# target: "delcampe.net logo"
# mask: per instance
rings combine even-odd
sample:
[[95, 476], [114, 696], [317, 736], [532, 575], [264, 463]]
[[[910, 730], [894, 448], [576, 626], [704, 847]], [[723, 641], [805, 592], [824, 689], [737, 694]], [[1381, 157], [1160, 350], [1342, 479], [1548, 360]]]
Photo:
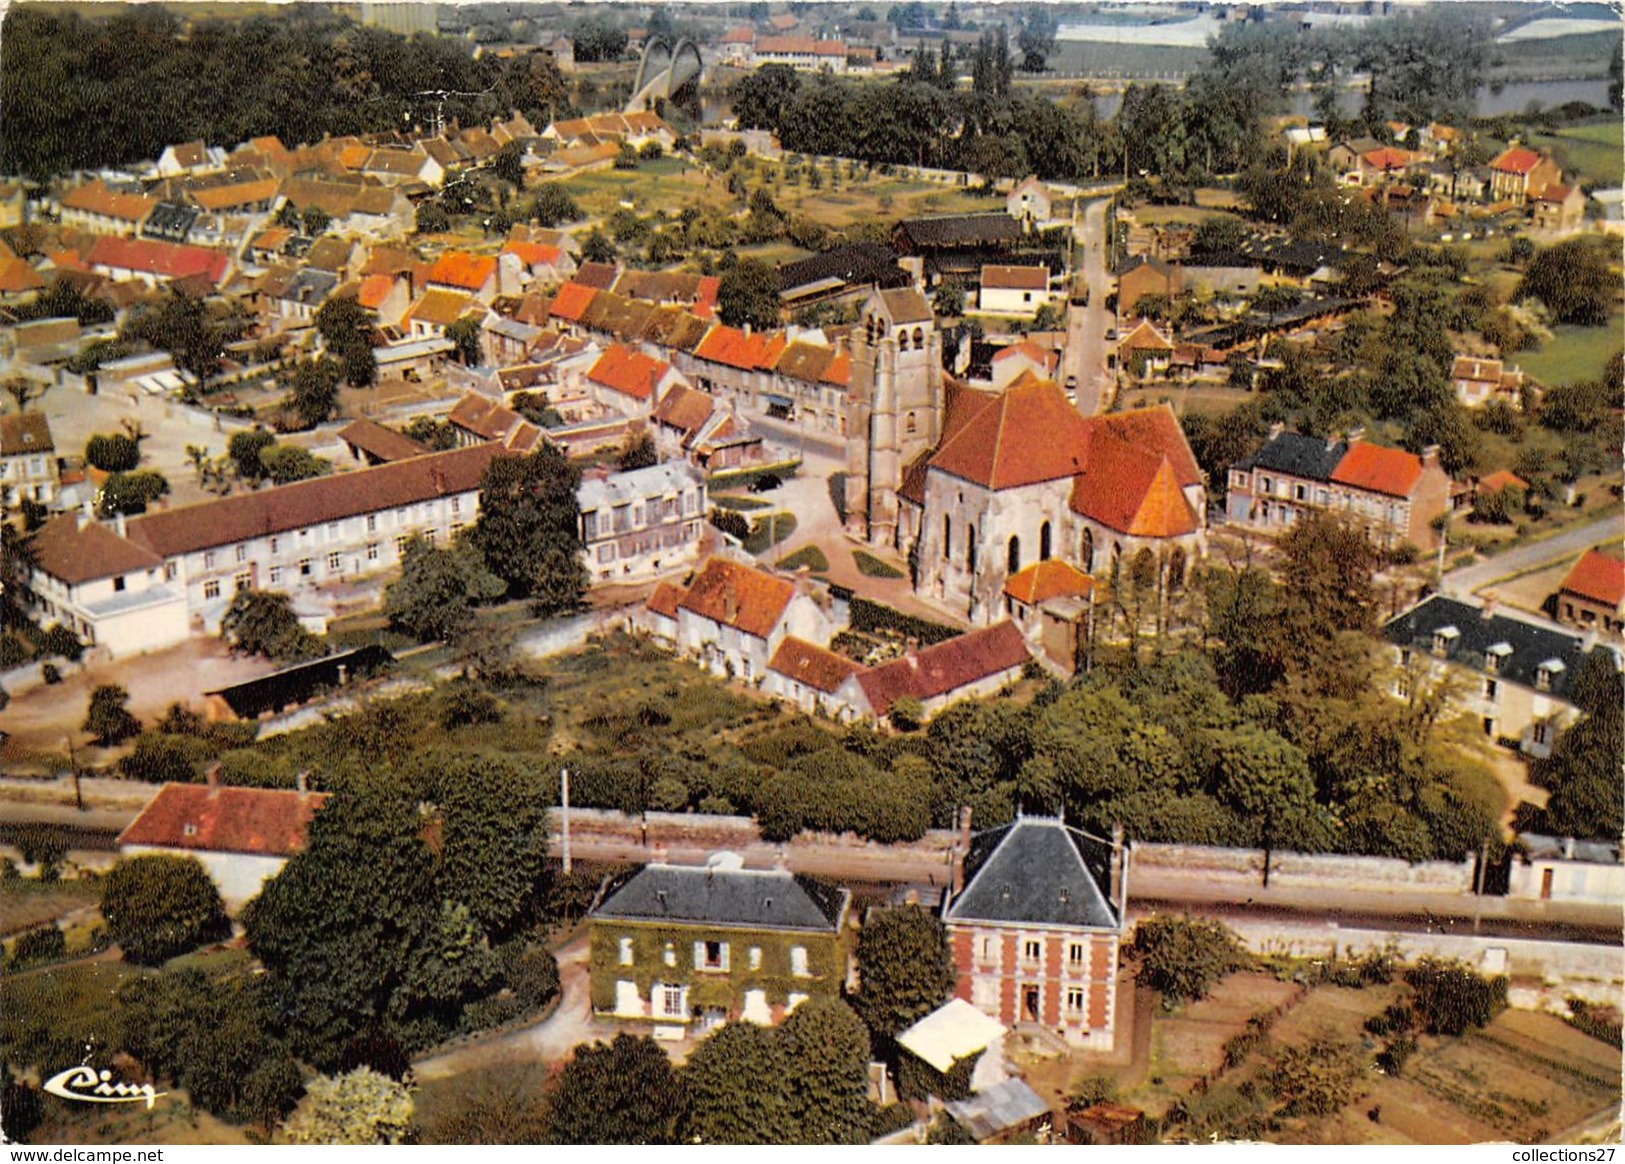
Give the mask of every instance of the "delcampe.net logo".
[[113, 1080], [111, 1070], [99, 1071], [83, 1064], [60, 1072], [43, 1083], [43, 1090], [64, 1099], [95, 1103], [121, 1103], [144, 1102], [149, 1110], [153, 1107], [157, 1098], [168, 1093], [156, 1092], [151, 1084], [130, 1084]]

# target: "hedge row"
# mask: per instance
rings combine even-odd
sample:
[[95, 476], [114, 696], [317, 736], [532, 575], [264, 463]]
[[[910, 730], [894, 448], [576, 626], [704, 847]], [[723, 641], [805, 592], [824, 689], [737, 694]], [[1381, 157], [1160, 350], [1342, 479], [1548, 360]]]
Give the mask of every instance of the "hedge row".
[[850, 600], [850, 625], [855, 630], [872, 633], [890, 631], [918, 641], [921, 645], [930, 645], [956, 637], [963, 632], [959, 629], [905, 614], [887, 605], [856, 596]]

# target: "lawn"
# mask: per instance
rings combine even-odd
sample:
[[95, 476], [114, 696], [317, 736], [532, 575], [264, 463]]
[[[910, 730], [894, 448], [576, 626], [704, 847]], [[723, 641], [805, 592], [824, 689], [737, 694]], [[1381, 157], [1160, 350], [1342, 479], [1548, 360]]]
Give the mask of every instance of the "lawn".
[[754, 520], [750, 534], [743, 542], [744, 549], [750, 554], [761, 554], [772, 546], [782, 543], [794, 533], [797, 523], [795, 516], [789, 513], [774, 513]]
[[858, 570], [865, 576], [886, 579], [899, 579], [907, 576], [902, 572], [881, 559], [863, 550], [853, 550], [854, 561]]
[[1543, 385], [1552, 386], [1600, 377], [1608, 360], [1621, 349], [1620, 315], [1616, 313], [1608, 325], [1600, 327], [1558, 326], [1553, 329], [1553, 338], [1537, 350], [1516, 353], [1511, 359]]
[[824, 553], [817, 545], [809, 545], [779, 560], [777, 566], [781, 569], [794, 571], [805, 567], [814, 573], [823, 573], [828, 571], [830, 563]]
[[1143, 387], [1127, 389], [1119, 393], [1118, 400], [1123, 410], [1165, 403], [1170, 404], [1177, 416], [1196, 414], [1224, 414], [1253, 398], [1253, 394], [1246, 390], [1214, 385], [1188, 387], [1169, 385], [1152, 385]]
[[713, 504], [721, 508], [743, 511], [759, 510], [769, 508], [772, 503], [759, 498], [727, 495], [713, 495], [709, 498]]
[[0, 934], [10, 935], [55, 919], [72, 910], [96, 904], [100, 899], [101, 886], [99, 880], [87, 879], [62, 880], [50, 882], [19, 878], [0, 882]]
[[624, 201], [632, 201], [640, 213], [656, 209], [674, 214], [689, 205], [705, 207], [728, 197], [720, 180], [691, 164], [684, 171], [678, 168], [685, 164], [677, 159], [662, 159], [631, 171], [606, 170], [576, 175], [562, 181], [563, 186], [589, 216], [600, 217], [609, 215]]
[[1578, 174], [1583, 184], [1614, 188], [1625, 182], [1625, 129], [1616, 117], [1606, 122], [1566, 127], [1555, 133], [1531, 133], [1529, 142], [1538, 148], [1549, 151], [1562, 168], [1567, 180]]

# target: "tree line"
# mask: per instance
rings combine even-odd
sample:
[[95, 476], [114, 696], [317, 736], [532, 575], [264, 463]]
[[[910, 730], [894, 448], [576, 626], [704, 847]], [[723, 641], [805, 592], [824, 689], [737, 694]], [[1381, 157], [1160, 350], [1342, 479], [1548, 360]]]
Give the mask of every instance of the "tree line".
[[159, 6], [139, 5], [100, 20], [58, 10], [13, 8], [5, 14], [0, 59], [0, 171], [44, 179], [69, 171], [119, 165], [157, 157], [167, 145], [198, 139], [222, 146], [273, 133], [289, 146], [338, 135], [388, 131], [427, 121], [434, 108], [425, 92], [448, 91], [440, 108], [446, 119], [474, 125], [517, 109], [545, 123], [568, 109], [569, 95], [555, 66], [539, 57], [475, 58], [456, 40], [420, 34], [409, 38], [356, 24], [323, 8], [290, 8], [273, 16], [187, 21]]

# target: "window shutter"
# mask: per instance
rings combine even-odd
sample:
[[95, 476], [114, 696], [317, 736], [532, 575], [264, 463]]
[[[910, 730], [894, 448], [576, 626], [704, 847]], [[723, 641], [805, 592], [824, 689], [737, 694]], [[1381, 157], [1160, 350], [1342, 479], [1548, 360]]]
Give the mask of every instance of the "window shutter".
[[694, 966], [697, 970], [703, 968], [705, 964], [705, 946], [703, 941], [696, 941], [694, 944]]

